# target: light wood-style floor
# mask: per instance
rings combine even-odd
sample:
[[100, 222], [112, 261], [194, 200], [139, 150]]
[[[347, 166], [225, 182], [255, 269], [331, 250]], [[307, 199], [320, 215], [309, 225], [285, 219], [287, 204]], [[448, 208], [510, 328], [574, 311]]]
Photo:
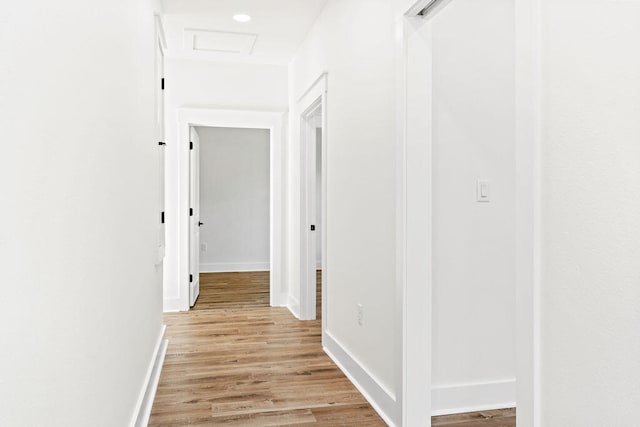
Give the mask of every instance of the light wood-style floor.
[[452, 415], [436, 417], [432, 417], [432, 427], [439, 427], [516, 427], [516, 411], [514, 407], [513, 409], [504, 409]]
[[[322, 425], [327, 426], [382, 426], [386, 425], [363, 397], [321, 349], [321, 320], [300, 322], [287, 309], [269, 307], [269, 272], [252, 273], [218, 273], [201, 275], [201, 294], [193, 310], [187, 313], [173, 313], [165, 315], [169, 345], [149, 425], [154, 426], [212, 425], [245, 426]], [[482, 413], [433, 418], [433, 426], [462, 427], [515, 427], [514, 411], [488, 411]], [[318, 305], [321, 300], [318, 286]]]

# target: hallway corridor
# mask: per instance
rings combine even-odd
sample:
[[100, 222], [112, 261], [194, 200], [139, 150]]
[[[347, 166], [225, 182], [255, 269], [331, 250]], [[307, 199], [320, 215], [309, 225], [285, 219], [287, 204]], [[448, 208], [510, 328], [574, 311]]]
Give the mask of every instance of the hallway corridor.
[[321, 349], [320, 320], [300, 322], [285, 308], [269, 308], [269, 273], [252, 273], [223, 273], [201, 274], [201, 294], [193, 310], [187, 313], [164, 314], [169, 345], [149, 425], [154, 426], [200, 425], [261, 426], [310, 424], [330, 426], [342, 425], [381, 426], [385, 424], [363, 397]]
[[[201, 274], [201, 294], [191, 312], [164, 314], [169, 345], [150, 420], [149, 426], [217, 425], [236, 426], [275, 426], [311, 424], [329, 426], [382, 426], [386, 425], [364, 398], [321, 349], [320, 320], [300, 322], [285, 308], [270, 308], [269, 303], [269, 272], [253, 272], [249, 273], [215, 273]], [[461, 427], [515, 427], [515, 410], [509, 409], [436, 417], [432, 421], [434, 426]], [[317, 314], [321, 313], [321, 275], [317, 273]]]

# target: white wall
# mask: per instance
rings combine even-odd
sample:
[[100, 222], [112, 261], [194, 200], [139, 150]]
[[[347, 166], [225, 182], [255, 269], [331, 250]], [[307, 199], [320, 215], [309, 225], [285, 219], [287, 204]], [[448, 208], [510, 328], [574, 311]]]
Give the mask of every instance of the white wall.
[[[327, 138], [327, 266], [328, 303], [327, 328], [330, 350], [362, 380], [371, 385], [368, 391], [381, 398], [379, 403], [385, 407], [390, 418], [398, 420], [399, 409], [395, 403], [398, 377], [396, 371], [401, 362], [395, 359], [397, 341], [395, 319], [395, 204], [395, 124], [394, 22], [392, 0], [329, 1], [321, 15], [290, 66], [290, 109], [294, 112], [298, 100], [323, 72], [328, 72]], [[290, 168], [289, 199], [291, 233], [289, 241], [291, 267], [288, 276], [292, 296], [298, 299], [300, 231], [299, 193], [300, 185], [299, 117], [291, 116], [289, 155]], [[357, 321], [357, 304], [363, 304], [364, 323], [361, 327]]]
[[167, 141], [166, 186], [167, 228], [166, 245], [167, 255], [165, 263], [164, 286], [164, 310], [169, 311], [179, 310], [180, 304], [180, 284], [186, 285], [185, 278], [180, 276], [178, 265], [178, 250], [179, 241], [178, 221], [179, 191], [180, 187], [178, 165], [179, 152], [177, 145], [177, 109], [184, 107], [216, 108], [277, 111], [285, 112], [287, 108], [288, 80], [287, 68], [282, 66], [246, 64], [229, 64], [199, 61], [168, 60], [166, 64], [166, 137]]
[[640, 65], [638, 42], [640, 38], [640, 2], [543, 0], [542, 111], [542, 332], [542, 425], [575, 427], [618, 426], [638, 425], [637, 416], [640, 405], [640, 285]]
[[152, 3], [142, 0], [117, 0], [105, 2], [31, 0], [4, 4], [0, 11], [0, 130], [3, 150], [0, 156], [0, 281], [3, 293], [0, 302], [0, 407], [0, 425], [95, 426], [124, 426], [130, 424], [162, 325], [161, 271], [156, 266], [159, 223], [158, 147], [154, 132], [154, 60], [155, 35]]
[[200, 138], [200, 217], [204, 224], [201, 228], [200, 238], [201, 246], [206, 244], [206, 252], [201, 247], [200, 260], [200, 272], [269, 270], [270, 253], [269, 244], [270, 240], [269, 200], [270, 170], [269, 130], [197, 127]]
[[[433, 308], [432, 365], [433, 411], [438, 414], [510, 406], [515, 402], [515, 87], [514, 0], [456, 0], [448, 4], [430, 18], [433, 70]], [[490, 180], [490, 203], [477, 202], [477, 179]]]

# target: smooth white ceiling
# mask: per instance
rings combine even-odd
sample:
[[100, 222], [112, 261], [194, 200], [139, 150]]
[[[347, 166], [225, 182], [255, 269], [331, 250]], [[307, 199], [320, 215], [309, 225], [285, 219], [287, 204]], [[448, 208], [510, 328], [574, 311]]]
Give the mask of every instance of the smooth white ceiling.
[[[167, 57], [180, 59], [286, 64], [290, 61], [320, 13], [327, 0], [163, 0], [164, 11], [163, 22], [168, 48]], [[201, 40], [222, 33], [237, 33], [241, 36], [256, 35], [255, 43], [249, 53], [225, 52], [210, 50], [192, 50], [194, 30], [203, 30]], [[250, 23], [238, 23], [232, 19], [234, 15], [242, 13], [252, 16]], [[231, 39], [234, 34], [229, 34], [224, 39]]]

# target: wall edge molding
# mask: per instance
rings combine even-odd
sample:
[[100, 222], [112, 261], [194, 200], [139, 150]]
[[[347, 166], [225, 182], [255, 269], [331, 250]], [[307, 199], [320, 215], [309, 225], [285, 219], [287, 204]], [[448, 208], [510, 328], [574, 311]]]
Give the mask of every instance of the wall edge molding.
[[176, 312], [181, 311], [180, 309], [181, 305], [181, 301], [180, 297], [175, 297], [177, 298], [164, 298], [163, 301], [163, 312]]
[[432, 387], [432, 416], [447, 415], [479, 411], [510, 408], [516, 407], [516, 378], [511, 379], [476, 383], [459, 384], [436, 386]]
[[355, 386], [386, 423], [391, 427], [400, 426], [401, 402], [397, 401], [395, 396], [385, 389], [374, 376], [369, 373], [328, 331], [325, 331], [324, 338], [324, 351]]
[[163, 339], [166, 329], [166, 325], [163, 325], [159, 334], [145, 377], [144, 383], [139, 395], [130, 425], [137, 427], [142, 427], [147, 425], [149, 420], [159, 381], [161, 372], [165, 357], [168, 345], [168, 340]]
[[300, 319], [300, 303], [298, 299], [293, 296], [294, 295], [289, 294], [286, 298], [287, 303], [285, 305], [294, 316], [296, 319]]
[[249, 272], [270, 271], [270, 261], [264, 262], [250, 262], [228, 263], [201, 263], [199, 267], [201, 273], [235, 272]]

